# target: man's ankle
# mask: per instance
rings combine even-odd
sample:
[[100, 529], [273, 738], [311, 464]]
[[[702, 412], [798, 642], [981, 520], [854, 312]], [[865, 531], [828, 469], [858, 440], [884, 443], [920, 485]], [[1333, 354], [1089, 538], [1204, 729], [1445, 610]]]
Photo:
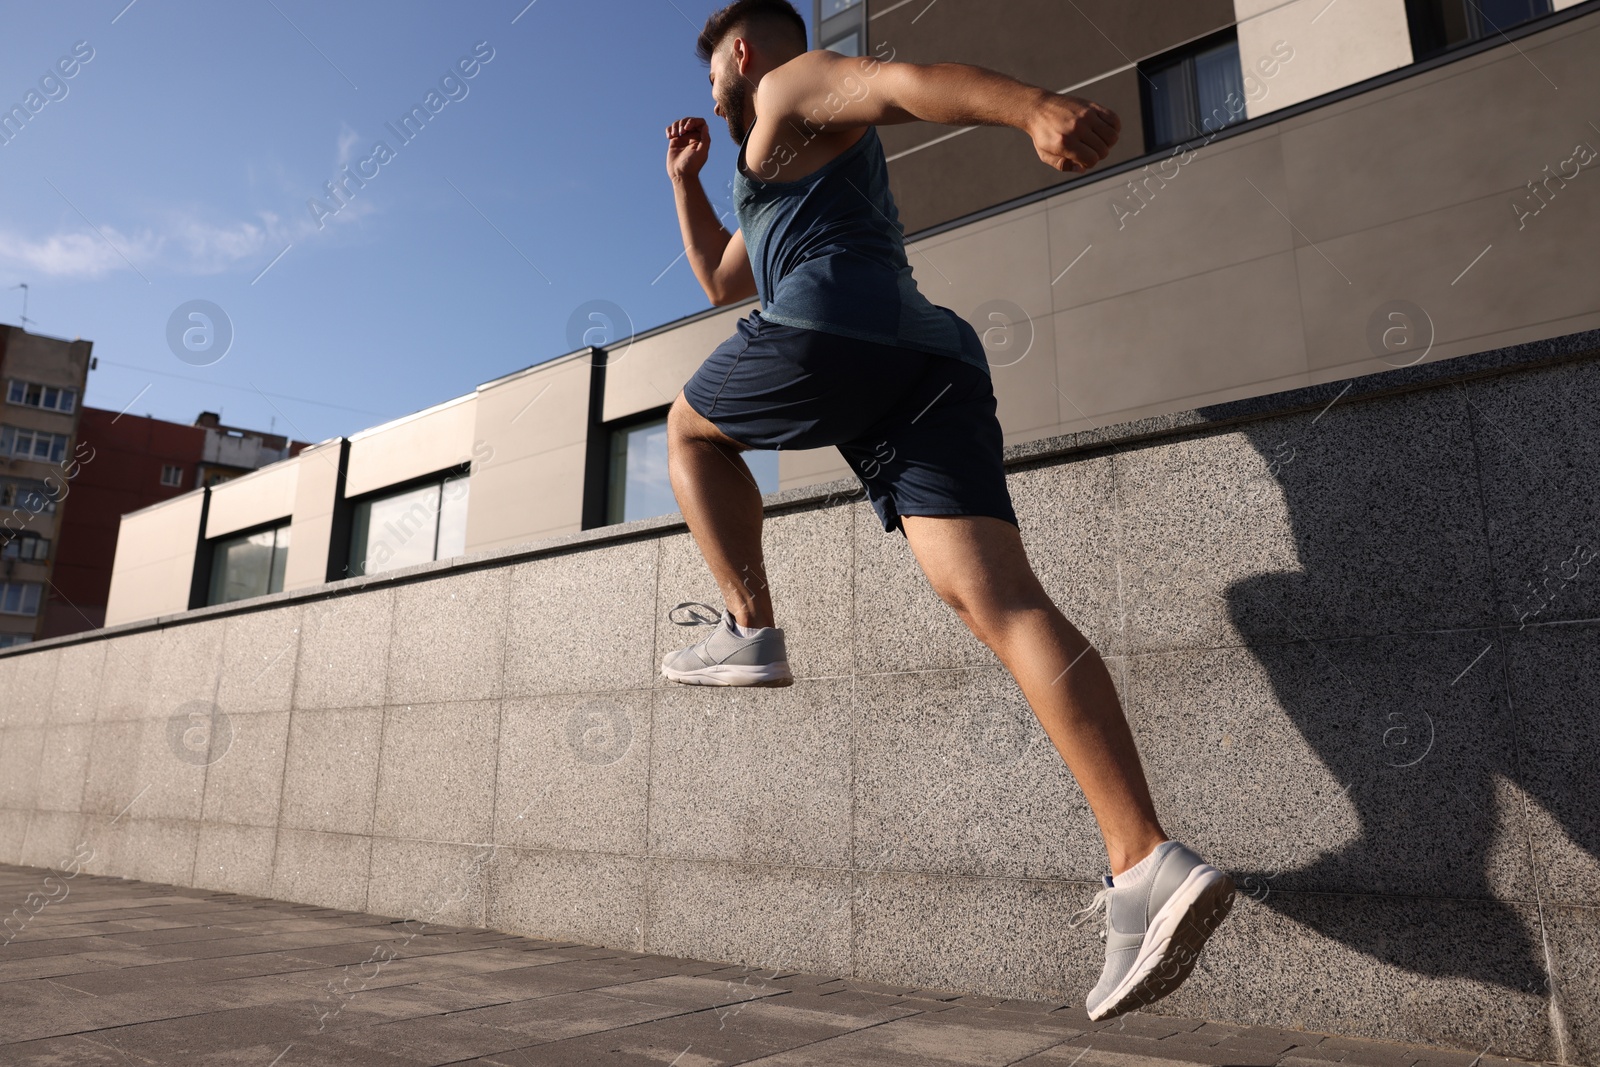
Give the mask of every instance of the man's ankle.
[[1156, 836], [1138, 845], [1121, 846], [1114, 848], [1108, 848], [1108, 856], [1113, 877], [1125, 872], [1147, 857], [1162, 843], [1171, 838], [1164, 834], [1157, 834]]

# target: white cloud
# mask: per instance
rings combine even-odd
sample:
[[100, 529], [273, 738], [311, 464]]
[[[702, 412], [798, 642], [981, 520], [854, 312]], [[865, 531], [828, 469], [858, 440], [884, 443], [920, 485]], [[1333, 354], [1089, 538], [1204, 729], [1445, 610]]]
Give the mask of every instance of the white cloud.
[[[41, 236], [24, 234], [0, 227], [0, 266], [56, 278], [97, 279], [115, 271], [130, 271], [129, 260], [142, 271], [160, 270], [178, 274], [213, 275], [235, 270], [257, 270], [291, 243], [310, 239], [320, 231], [303, 198], [292, 205], [288, 220], [271, 210], [258, 212], [255, 219], [218, 223], [196, 208], [170, 210], [160, 226], [130, 235], [110, 225], [82, 226]], [[334, 174], [358, 156], [359, 133], [343, 123], [336, 139]], [[377, 210], [372, 198], [356, 196], [325, 222], [348, 225]], [[325, 189], [319, 186], [301, 192], [330, 203]]]
[[148, 259], [154, 242], [148, 234], [133, 239], [110, 228], [102, 228], [105, 238], [86, 228], [84, 230], [54, 234], [34, 240], [8, 231], [0, 231], [0, 263], [53, 277], [98, 278], [111, 271], [129, 269], [124, 256], [135, 262]]
[[352, 128], [345, 124], [341, 124], [341, 131], [338, 138], [338, 148], [336, 161], [333, 169], [336, 174], [341, 167], [349, 164], [355, 158], [354, 150], [360, 135]]
[[86, 226], [38, 237], [0, 230], [0, 264], [53, 277], [94, 279], [116, 270], [130, 270], [130, 262], [142, 271], [163, 270], [180, 274], [217, 274], [254, 263], [270, 250], [273, 255], [295, 237], [275, 214], [262, 212], [256, 220], [218, 225], [189, 212], [171, 212], [160, 229], [127, 234], [110, 225], [101, 225], [97, 231]]

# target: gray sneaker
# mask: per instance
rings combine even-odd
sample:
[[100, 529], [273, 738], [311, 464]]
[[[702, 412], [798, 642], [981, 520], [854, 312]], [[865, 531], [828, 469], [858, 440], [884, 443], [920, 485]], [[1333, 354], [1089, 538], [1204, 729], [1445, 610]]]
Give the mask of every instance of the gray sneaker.
[[1194, 851], [1171, 839], [1156, 847], [1154, 867], [1139, 883], [1118, 889], [1107, 876], [1106, 887], [1098, 892], [1091, 904], [1076, 914], [1068, 924], [1075, 927], [1105, 904], [1107, 913], [1106, 947], [1107, 958], [1099, 984], [1087, 996], [1086, 1007], [1090, 1021], [1110, 1018], [1143, 1007], [1175, 991], [1189, 975], [1205, 943], [1231, 909], [1235, 895], [1234, 883], [1227, 874], [1205, 863]]
[[747, 636], [738, 636], [732, 631], [733, 618], [725, 609], [710, 635], [691, 647], [669, 653], [662, 661], [662, 675], [673, 681], [691, 685], [780, 687], [792, 685], [793, 677], [788, 664], [784, 633], [781, 628], [767, 627], [747, 632]]

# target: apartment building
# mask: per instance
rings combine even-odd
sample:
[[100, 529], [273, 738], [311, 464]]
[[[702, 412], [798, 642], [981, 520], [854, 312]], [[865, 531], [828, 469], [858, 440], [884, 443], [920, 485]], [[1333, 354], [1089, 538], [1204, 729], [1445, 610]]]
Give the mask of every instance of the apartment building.
[[104, 626], [119, 526], [122, 514], [155, 505], [201, 487], [215, 486], [265, 466], [292, 458], [306, 445], [280, 435], [224, 425], [216, 412], [202, 412], [192, 425], [90, 407], [82, 407], [78, 429], [81, 461], [67, 487], [72, 502], [60, 521], [51, 587], [44, 596], [39, 637], [54, 637]]
[[[1008, 445], [1600, 327], [1592, 250], [1600, 244], [1600, 177], [1589, 174], [1600, 138], [1600, 0], [1100, 0], [988, 3], [910, 0], [818, 0], [818, 45], [901, 61], [971, 61], [1104, 102], [1124, 117], [1123, 138], [1101, 168], [1070, 178], [1043, 166], [1016, 130], [905, 125], [881, 130], [912, 266], [923, 292], [973, 321], [986, 343]], [[754, 304], [707, 310], [633, 336], [614, 334], [605, 315], [588, 347], [509, 374], [434, 407], [124, 517], [106, 616], [110, 624], [513, 545], [676, 510], [665, 477], [664, 412], [683, 382]], [[764, 491], [851, 476], [835, 449], [754, 454], [752, 466]]]
[[80, 459], [77, 437], [82, 398], [91, 361], [92, 342], [68, 341], [28, 333], [22, 327], [0, 326], [0, 386], [4, 391], [0, 414], [0, 649], [38, 638], [52, 586], [56, 545], [67, 508], [68, 483], [78, 472]]

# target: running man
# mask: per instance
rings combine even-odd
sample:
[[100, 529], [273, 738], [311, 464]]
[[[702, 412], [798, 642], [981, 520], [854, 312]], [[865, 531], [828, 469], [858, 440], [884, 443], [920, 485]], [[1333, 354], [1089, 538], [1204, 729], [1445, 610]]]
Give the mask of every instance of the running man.
[[1002, 465], [1002, 437], [984, 349], [972, 325], [923, 297], [912, 280], [876, 125], [923, 120], [956, 126], [1007, 125], [1029, 135], [1042, 161], [1062, 172], [1083, 173], [1102, 161], [1119, 138], [1120, 118], [1098, 103], [1046, 91], [981, 68], [953, 63], [915, 65], [808, 50], [806, 25], [788, 0], [739, 0], [708, 18], [697, 52], [708, 66], [715, 108], [738, 147], [733, 187], [737, 231], [723, 228], [698, 179], [711, 145], [706, 120], [686, 117], [667, 127], [667, 161], [688, 261], [714, 306], [760, 296], [760, 309], [738, 322], [736, 334], [713, 351], [676, 398], [668, 417], [669, 473], [676, 499], [725, 601], [720, 620], [707, 639], [664, 658], [665, 677], [688, 685], [791, 685], [783, 631], [776, 626], [762, 558], [762, 498], [740, 452], [750, 449], [837, 447], [858, 475], [887, 534], [900, 529], [934, 590], [1008, 669], [1087, 798], [1104, 838], [1112, 875], [1072, 925], [1107, 907], [1106, 966], [1086, 1005], [1090, 1019], [1112, 1018], [1176, 990], [1234, 900], [1233, 881], [1162, 830], [1112, 678], [1101, 657], [1044, 592], [1024, 552]]

